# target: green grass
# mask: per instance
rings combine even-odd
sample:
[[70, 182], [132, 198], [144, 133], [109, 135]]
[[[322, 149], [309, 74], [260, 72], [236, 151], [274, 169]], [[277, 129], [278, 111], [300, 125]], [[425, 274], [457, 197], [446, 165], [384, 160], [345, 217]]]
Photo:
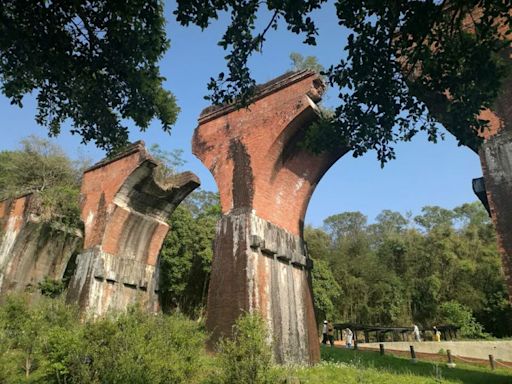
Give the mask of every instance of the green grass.
[[458, 364], [456, 368], [447, 368], [445, 364], [436, 364], [432, 362], [419, 361], [414, 364], [408, 359], [386, 355], [381, 357], [378, 352], [348, 350], [336, 348], [322, 347], [322, 362], [314, 367], [294, 368], [288, 368], [286, 375], [298, 377], [305, 384], [332, 384], [336, 383], [351, 384], [375, 383], [382, 384], [432, 384], [439, 383], [478, 384], [512, 384], [512, 369], [500, 369], [493, 371], [486, 367]]

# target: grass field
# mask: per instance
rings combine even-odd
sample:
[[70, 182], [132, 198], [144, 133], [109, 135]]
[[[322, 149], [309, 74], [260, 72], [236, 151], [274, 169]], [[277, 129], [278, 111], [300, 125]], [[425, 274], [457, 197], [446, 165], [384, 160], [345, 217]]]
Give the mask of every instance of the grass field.
[[302, 383], [317, 384], [332, 384], [337, 383], [350, 384], [354, 383], [361, 384], [365, 383], [386, 384], [429, 384], [440, 383], [479, 384], [512, 384], [512, 369], [499, 369], [492, 371], [487, 367], [457, 364], [457, 368], [447, 368], [445, 364], [439, 364], [419, 361], [414, 364], [408, 359], [391, 356], [380, 356], [378, 352], [358, 351], [336, 348], [322, 347], [322, 362], [314, 367], [294, 368], [289, 368], [288, 376], [298, 377]]

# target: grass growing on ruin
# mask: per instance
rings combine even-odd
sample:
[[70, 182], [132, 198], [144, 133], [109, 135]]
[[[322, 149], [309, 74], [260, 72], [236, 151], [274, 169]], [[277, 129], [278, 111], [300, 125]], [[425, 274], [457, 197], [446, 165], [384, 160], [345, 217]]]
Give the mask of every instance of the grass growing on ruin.
[[408, 359], [391, 356], [380, 356], [378, 352], [358, 351], [341, 349], [337, 348], [333, 349], [322, 347], [322, 363], [313, 367], [291, 369], [285, 374], [297, 377], [305, 384], [324, 384], [339, 383], [350, 384], [355, 383], [404, 384], [456, 383], [469, 384], [507, 384], [512, 382], [512, 369], [499, 369], [493, 372], [487, 367], [458, 364], [456, 368], [450, 369], [443, 364], [418, 361], [415, 365]]

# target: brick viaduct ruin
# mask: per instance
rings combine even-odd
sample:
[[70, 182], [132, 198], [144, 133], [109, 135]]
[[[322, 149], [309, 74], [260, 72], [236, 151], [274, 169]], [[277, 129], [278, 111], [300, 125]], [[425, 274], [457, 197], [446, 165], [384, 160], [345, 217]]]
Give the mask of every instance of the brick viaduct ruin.
[[81, 233], [77, 231], [71, 231], [62, 226], [41, 221], [37, 211], [37, 196], [33, 194], [27, 194], [14, 199], [0, 201], [0, 292], [13, 291], [21, 291], [35, 286], [46, 277], [56, 280], [61, 280], [72, 257], [81, 247]]
[[157, 311], [159, 307], [158, 296], [158, 255], [165, 237], [169, 229], [167, 219], [182, 200], [199, 185], [199, 180], [193, 173], [187, 172], [179, 174], [168, 180], [165, 185], [161, 185], [154, 179], [154, 171], [157, 164], [149, 155], [141, 143], [137, 143], [116, 157], [99, 163], [85, 171], [81, 191], [81, 217], [84, 223], [84, 241], [82, 253], [78, 255], [76, 271], [71, 280], [68, 291], [68, 301], [79, 303], [80, 308], [96, 315], [101, 315], [111, 310], [125, 309], [127, 305], [139, 302], [150, 311]]
[[149, 311], [157, 311], [159, 307], [158, 296], [158, 255], [168, 228], [167, 219], [181, 201], [199, 185], [199, 180], [194, 174], [187, 172], [173, 176], [162, 185], [154, 179], [154, 173], [157, 163], [149, 156], [142, 142], [137, 142], [115, 157], [100, 162], [84, 172], [81, 190], [81, 218], [84, 224], [84, 234], [71, 232], [62, 227], [39, 220], [33, 194], [0, 202], [0, 292], [25, 290], [29, 286], [35, 286], [46, 277], [61, 280], [68, 264], [77, 263], [68, 288], [67, 300], [78, 304], [81, 310], [91, 316], [100, 316], [109, 311], [125, 309], [128, 305], [138, 303]]
[[[311, 263], [303, 237], [304, 218], [311, 195], [322, 176], [349, 149], [314, 155], [300, 145], [305, 129], [317, 117], [317, 105], [324, 88], [322, 81], [313, 72], [301, 71], [286, 74], [260, 87], [249, 109], [237, 109], [232, 106], [209, 107], [202, 112], [193, 140], [193, 152], [208, 168], [216, 180], [220, 193], [222, 217], [218, 224], [208, 301], [207, 325], [215, 339], [231, 333], [233, 323], [243, 311], [260, 313], [268, 323], [274, 343], [274, 357], [281, 363], [319, 361], [319, 347], [311, 287]], [[0, 291], [25, 289], [26, 285], [34, 285], [45, 276], [61, 278], [69, 262], [77, 252], [76, 269], [68, 288], [68, 300], [79, 303], [82, 310], [97, 316], [112, 310], [120, 310], [137, 301], [152, 312], [158, 310], [158, 253], [168, 229], [167, 218], [181, 201], [200, 183], [193, 173], [178, 174], [164, 186], [154, 180], [155, 163], [139, 142], [116, 157], [101, 162], [84, 172], [81, 194], [81, 216], [85, 226], [83, 240], [79, 234], [39, 221], [33, 206], [33, 194], [0, 203]], [[475, 191], [488, 207], [496, 227], [505, 275], [512, 300], [512, 105], [512, 84], [507, 82], [492, 111], [485, 111], [492, 125], [479, 152], [485, 179], [473, 182]]]
[[[231, 106], [211, 107], [202, 112], [193, 140], [193, 152], [208, 168], [213, 175], [219, 189], [223, 216], [218, 226], [208, 301], [207, 325], [215, 339], [231, 333], [231, 325], [242, 312], [259, 312], [267, 320], [274, 342], [274, 354], [278, 362], [314, 362], [320, 359], [316, 325], [313, 312], [310, 277], [311, 264], [302, 235], [305, 212], [311, 196], [318, 182], [331, 165], [348, 151], [344, 148], [335, 153], [313, 154], [301, 147], [300, 141], [305, 129], [316, 117], [317, 105], [323, 90], [322, 82], [313, 72], [304, 71], [287, 74], [259, 87], [257, 95], [248, 109], [238, 110]], [[488, 205], [497, 230], [504, 271], [512, 300], [512, 105], [512, 84], [507, 82], [492, 111], [486, 111], [486, 116], [491, 122], [491, 128], [479, 153], [485, 180], [474, 180], [474, 190]]]
[[319, 359], [318, 332], [314, 314], [310, 275], [312, 264], [302, 237], [304, 218], [309, 200], [319, 180], [329, 168], [347, 150], [316, 156], [301, 147], [300, 142], [305, 127], [317, 117], [317, 103], [324, 89], [322, 81], [312, 72], [304, 71], [285, 75], [259, 87], [258, 94], [249, 109], [237, 109], [231, 106], [208, 108], [202, 112], [193, 140], [193, 152], [213, 174], [219, 189], [223, 217], [218, 224], [208, 301], [207, 326], [213, 334], [213, 339], [230, 334], [232, 324], [243, 311], [261, 313], [269, 326], [274, 343], [274, 356], [278, 362], [294, 362], [315, 361]]
[[[320, 100], [323, 89], [322, 81], [312, 72], [305, 71], [284, 75], [260, 87], [249, 109], [237, 110], [231, 106], [211, 107], [202, 112], [193, 140], [193, 152], [213, 174], [219, 190], [223, 215], [217, 229], [208, 302], [207, 325], [214, 339], [231, 333], [231, 325], [242, 312], [259, 312], [267, 322], [274, 342], [274, 356], [278, 362], [314, 362], [319, 360], [319, 346], [313, 309], [310, 271], [312, 266], [302, 234], [305, 213], [311, 196], [318, 182], [331, 165], [349, 150], [340, 148], [338, 152], [315, 155], [301, 147], [300, 142], [305, 129], [316, 117], [316, 103]], [[495, 224], [504, 272], [512, 302], [512, 81], [510, 77], [504, 84], [492, 110], [483, 111], [482, 117], [490, 121], [490, 130], [485, 133], [485, 141], [479, 150], [484, 178], [473, 180], [473, 189], [488, 209]], [[510, 62], [512, 58], [512, 47], [503, 52], [504, 58]], [[427, 102], [432, 110], [445, 107]]]

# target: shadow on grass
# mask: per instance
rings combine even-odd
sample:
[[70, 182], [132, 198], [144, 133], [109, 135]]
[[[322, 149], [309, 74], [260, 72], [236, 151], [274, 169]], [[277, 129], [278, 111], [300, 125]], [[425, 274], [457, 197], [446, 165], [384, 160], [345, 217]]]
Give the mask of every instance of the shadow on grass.
[[381, 356], [379, 352], [371, 351], [359, 351], [336, 348], [322, 347], [322, 360], [326, 361], [347, 363], [356, 367], [365, 368], [372, 368], [386, 372], [402, 374], [410, 374], [434, 378], [458, 381], [464, 384], [508, 384], [512, 383], [512, 370], [502, 370], [492, 371], [488, 368], [466, 365], [458, 365], [454, 368], [448, 368], [445, 364], [423, 361], [418, 361], [414, 364], [408, 359], [387, 355]]

